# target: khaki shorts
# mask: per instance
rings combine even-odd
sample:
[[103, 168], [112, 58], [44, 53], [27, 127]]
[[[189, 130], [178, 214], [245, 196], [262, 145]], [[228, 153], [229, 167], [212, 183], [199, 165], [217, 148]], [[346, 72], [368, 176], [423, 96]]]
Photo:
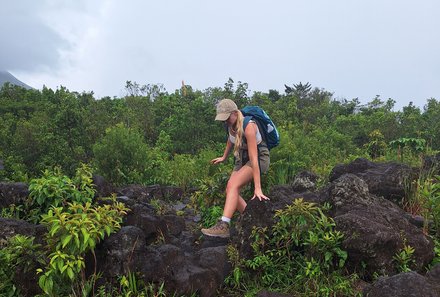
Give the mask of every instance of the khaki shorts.
[[[267, 173], [269, 168], [270, 162], [270, 156], [268, 148], [265, 146], [258, 146], [258, 160], [260, 168], [260, 174], [262, 174]], [[248, 152], [247, 150], [243, 149], [241, 150], [240, 151], [240, 157], [238, 158], [234, 158], [234, 166], [233, 171], [237, 171], [243, 167], [245, 165], [247, 165], [251, 167], [251, 163], [249, 159]]]

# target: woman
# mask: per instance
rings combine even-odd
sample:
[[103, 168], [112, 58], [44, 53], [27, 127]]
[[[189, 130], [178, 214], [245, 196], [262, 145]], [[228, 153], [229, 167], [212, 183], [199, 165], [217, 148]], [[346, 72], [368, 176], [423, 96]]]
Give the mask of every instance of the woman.
[[212, 160], [211, 164], [217, 164], [225, 161], [233, 147], [235, 162], [234, 168], [227, 185], [226, 190], [226, 199], [222, 218], [213, 227], [201, 230], [203, 234], [210, 236], [222, 237], [224, 238], [229, 237], [229, 227], [231, 219], [237, 209], [242, 214], [247, 205], [245, 201], [240, 195], [240, 190], [247, 184], [253, 180], [254, 184], [254, 194], [252, 199], [257, 198], [261, 201], [270, 199], [262, 193], [260, 175], [267, 172], [270, 162], [269, 151], [263, 140], [257, 124], [251, 119], [245, 128], [243, 124], [244, 120], [243, 115], [232, 100], [228, 99], [222, 99], [217, 106], [217, 114], [215, 120], [222, 121], [227, 124], [228, 130], [228, 138], [223, 156]]

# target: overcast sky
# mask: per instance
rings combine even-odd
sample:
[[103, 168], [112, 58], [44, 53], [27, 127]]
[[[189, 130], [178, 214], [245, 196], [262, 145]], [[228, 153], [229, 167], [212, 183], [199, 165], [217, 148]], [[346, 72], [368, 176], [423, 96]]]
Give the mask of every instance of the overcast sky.
[[72, 91], [93, 91], [97, 97], [124, 95], [125, 81], [130, 80], [142, 84], [162, 83], [169, 93], [181, 86], [182, 81], [196, 89], [203, 90], [209, 87], [222, 87], [230, 76], [234, 81], [248, 82], [250, 91], [266, 92], [272, 88], [284, 93], [284, 84], [291, 85], [301, 82], [333, 92], [335, 98], [358, 99], [363, 103], [370, 102], [377, 94], [384, 100], [391, 98], [397, 101], [396, 110], [412, 101], [421, 108], [431, 96], [440, 101], [440, 0], [371, 0], [367, 1], [341, 0], [271, 0], [228, 0], [218, 1], [196, 0], [163, 0], [159, 1], [125, 0], [70, 0], [0, 0], [0, 70], [7, 70], [27, 84], [40, 90], [43, 85], [55, 89], [61, 85]]

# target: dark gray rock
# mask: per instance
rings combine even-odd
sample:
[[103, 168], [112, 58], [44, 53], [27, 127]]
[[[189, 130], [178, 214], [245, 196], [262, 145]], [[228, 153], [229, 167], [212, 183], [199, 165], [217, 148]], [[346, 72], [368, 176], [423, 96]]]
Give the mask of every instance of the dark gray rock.
[[28, 184], [20, 182], [0, 182], [0, 208], [5, 208], [12, 204], [19, 205], [23, 204], [28, 197], [29, 193]]
[[225, 246], [231, 242], [231, 239], [229, 238], [222, 238], [218, 237], [204, 236], [203, 234], [203, 239], [201, 243], [200, 248], [209, 248], [221, 246]]
[[363, 179], [367, 184], [370, 193], [377, 196], [381, 196], [389, 200], [399, 203], [404, 199], [406, 187], [417, 177], [418, 173], [417, 171], [407, 165], [393, 162], [377, 163], [361, 158], [359, 158], [354, 161], [345, 165], [338, 165], [334, 167], [329, 177], [329, 181], [332, 182], [342, 176], [342, 175], [351, 173]]
[[137, 263], [137, 257], [139, 253], [143, 253], [146, 245], [144, 233], [142, 230], [134, 226], [124, 226], [116, 233], [112, 234], [104, 240], [103, 244], [98, 247], [96, 253], [98, 256], [98, 271], [103, 271], [106, 277], [114, 277], [127, 274], [129, 271], [133, 271], [134, 263]]
[[237, 234], [233, 241], [235, 245], [239, 247], [239, 253], [241, 258], [249, 259], [254, 256], [253, 250], [251, 246], [252, 241], [250, 240], [252, 233], [254, 227], [261, 228], [269, 227], [269, 228], [273, 225], [274, 221], [273, 214], [274, 216], [275, 210], [271, 202], [267, 200], [259, 201], [258, 199], [254, 199], [249, 201], [245, 210], [240, 219], [236, 225], [237, 230]]
[[223, 276], [217, 275], [214, 270], [199, 267], [198, 266], [190, 264], [179, 267], [174, 275], [174, 278], [170, 279], [166, 282], [171, 291], [176, 292], [178, 296], [183, 295], [187, 296], [191, 295], [195, 292], [197, 292], [197, 296], [204, 297], [213, 297], [218, 296], [216, 292], [218, 287], [223, 283], [218, 281]]
[[[250, 237], [253, 227], [270, 228], [274, 223], [273, 215], [277, 209], [281, 209], [299, 198], [318, 204], [328, 202], [333, 206], [329, 215], [334, 218], [338, 230], [344, 233], [343, 247], [348, 253], [347, 267], [350, 272], [356, 271], [365, 279], [371, 281], [374, 273], [393, 275], [397, 272], [393, 256], [407, 244], [416, 249], [413, 258], [416, 262], [411, 268], [421, 273], [433, 257], [433, 243], [423, 233], [420, 227], [423, 223], [419, 218], [410, 216], [391, 201], [379, 196], [398, 198], [403, 187], [400, 182], [410, 170], [399, 165], [377, 164], [361, 159], [346, 166], [334, 169], [331, 183], [316, 193], [313, 185], [313, 175], [304, 173], [297, 184], [274, 186], [269, 194], [270, 201], [250, 200], [245, 211], [233, 224], [230, 239], [225, 239], [203, 236], [195, 222], [200, 221], [200, 214], [183, 205], [188, 197], [180, 197], [180, 189], [173, 187], [131, 185], [117, 190], [118, 201], [123, 202], [131, 209], [124, 219], [122, 230], [103, 240], [96, 248], [97, 270], [102, 273], [103, 280], [118, 285], [118, 277], [129, 272], [139, 273], [145, 283], [165, 283], [166, 290], [181, 295], [190, 295], [195, 293], [202, 297], [218, 296], [217, 291], [232, 268], [227, 258], [226, 247], [231, 242], [237, 247], [241, 258], [251, 258], [253, 254]], [[425, 296], [421, 295], [398, 295], [396, 287], [413, 281], [418, 286], [425, 286], [417, 291], [428, 294], [437, 290], [436, 284], [440, 282], [440, 266], [438, 265], [424, 276], [414, 273], [393, 278], [381, 279], [364, 289], [366, 296]], [[39, 239], [44, 238], [45, 230], [28, 223], [23, 224], [3, 219], [0, 223], [0, 241], [17, 233], [35, 234]], [[86, 258], [88, 275], [94, 271], [95, 261], [89, 254]], [[257, 296], [288, 296], [274, 292], [263, 291]], [[152, 199], [156, 199], [154, 207], [150, 204]], [[397, 186], [391, 184], [393, 180], [397, 182]], [[415, 289], [408, 294], [418, 293]]]
[[129, 185], [117, 190], [117, 192], [116, 192], [118, 196], [125, 196], [129, 198], [137, 201], [140, 202], [148, 203], [154, 196], [154, 189], [156, 189], [152, 187], [148, 187], [140, 185]]
[[42, 225], [37, 225], [29, 223], [23, 220], [12, 219], [6, 218], [0, 218], [0, 245], [6, 242], [8, 238], [12, 237], [18, 234], [24, 235], [30, 237], [35, 237], [35, 241], [33, 242], [43, 244], [44, 236], [46, 232], [46, 228]]
[[140, 255], [136, 262], [139, 263], [136, 268], [136, 271], [140, 271], [144, 277], [144, 282], [155, 282], [159, 283], [164, 282], [168, 291], [176, 293], [180, 295], [190, 295], [195, 292], [198, 292], [198, 296], [202, 296], [206, 297], [217, 296], [216, 292], [223, 282], [224, 278], [229, 272], [226, 259], [226, 253], [219, 248], [205, 249], [200, 250], [194, 257], [195, 261], [190, 257], [186, 257], [181, 249], [173, 245], [167, 244], [155, 247], [151, 246], [147, 247], [145, 255]]
[[195, 253], [195, 263], [202, 268], [211, 271], [212, 278], [206, 282], [210, 285], [209, 291], [206, 291], [205, 296], [209, 296], [214, 292], [222, 285], [224, 280], [231, 271], [231, 265], [229, 262], [226, 250], [226, 246], [217, 246], [219, 247], [204, 248]]
[[328, 200], [327, 193], [323, 193], [319, 192], [318, 193], [309, 191], [298, 193], [292, 185], [277, 185], [272, 187], [270, 192], [267, 196], [270, 198], [271, 208], [275, 209], [279, 209], [283, 208], [287, 205], [291, 204], [295, 200], [301, 198], [305, 201], [314, 203], [318, 204], [322, 204]]
[[432, 282], [425, 277], [413, 271], [412, 272], [402, 273], [389, 277], [380, 278], [371, 285], [365, 288], [363, 292], [363, 297], [381, 297], [385, 296], [400, 297], [440, 297], [440, 282]]
[[333, 207], [332, 212], [336, 225], [336, 229], [340, 231], [345, 235], [342, 246], [348, 253], [347, 267], [353, 271], [357, 268], [365, 266], [363, 278], [370, 279], [375, 272], [384, 275], [393, 275], [397, 273], [396, 264], [393, 258], [406, 244], [416, 249], [413, 255], [415, 262], [412, 269], [422, 271], [424, 266], [431, 262], [434, 257], [432, 240], [425, 236], [422, 230], [410, 222], [406, 213], [393, 203], [383, 198], [372, 195], [368, 192], [368, 187], [362, 179], [352, 174], [346, 174], [335, 180], [329, 188], [330, 201]]
[[109, 197], [114, 193], [116, 193], [116, 190], [113, 185], [106, 181], [103, 176], [97, 175], [95, 175], [91, 178], [93, 179], [93, 183], [95, 187], [96, 191], [95, 197]]
[[186, 227], [185, 218], [173, 214], [157, 215], [155, 210], [149, 205], [137, 203], [130, 207], [130, 211], [124, 220], [124, 224], [138, 227], [144, 232], [147, 243], [154, 243], [159, 237], [163, 238], [159, 240], [169, 241], [170, 239], [178, 237]]
[[317, 183], [319, 177], [315, 174], [311, 172], [307, 171], [302, 171], [295, 176], [293, 181], [292, 183], [292, 187], [294, 191], [299, 192], [314, 191], [316, 188], [316, 181]]
[[169, 201], [180, 201], [183, 197], [184, 191], [182, 188], [174, 186], [162, 186], [161, 189], [161, 198], [166, 200]]
[[167, 186], [153, 185], [149, 186], [135, 185], [129, 185], [124, 187], [117, 190], [117, 195], [126, 196], [139, 202], [149, 203], [151, 199], [157, 199], [161, 201], [178, 201], [182, 199], [184, 192], [182, 188], [171, 186]]
[[436, 264], [426, 275], [426, 277], [430, 279], [432, 281], [440, 284], [440, 263], [438, 264]]

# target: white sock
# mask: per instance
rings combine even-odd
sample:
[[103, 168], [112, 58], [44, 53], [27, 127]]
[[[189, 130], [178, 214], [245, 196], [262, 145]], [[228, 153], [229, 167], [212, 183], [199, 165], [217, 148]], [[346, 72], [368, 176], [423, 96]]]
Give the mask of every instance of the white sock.
[[222, 216], [221, 220], [228, 223], [229, 225], [231, 221], [231, 219], [230, 218], [223, 216]]

